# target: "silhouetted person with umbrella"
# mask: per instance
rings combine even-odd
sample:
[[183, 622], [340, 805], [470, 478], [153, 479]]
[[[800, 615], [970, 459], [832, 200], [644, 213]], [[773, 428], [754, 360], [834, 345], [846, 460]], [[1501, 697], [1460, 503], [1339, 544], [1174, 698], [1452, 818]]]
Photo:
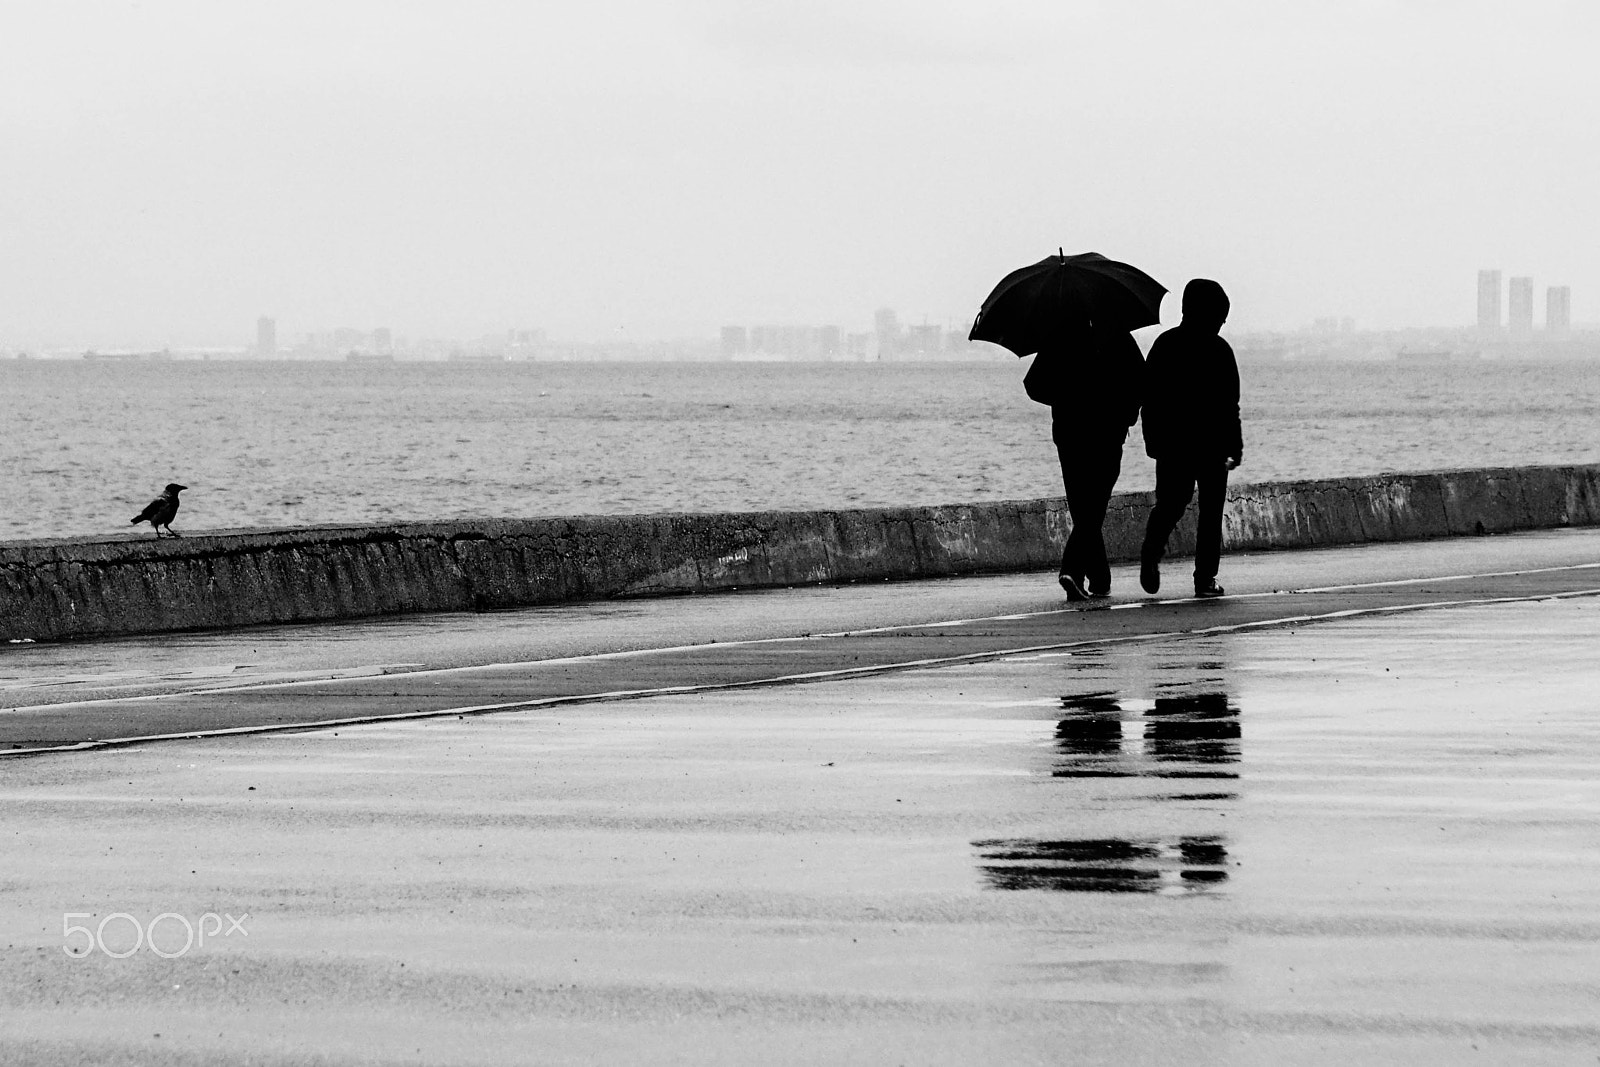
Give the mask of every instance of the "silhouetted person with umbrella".
[[1156, 502], [1150, 514], [1141, 554], [1140, 584], [1148, 594], [1159, 591], [1159, 567], [1169, 537], [1198, 489], [1198, 520], [1194, 572], [1195, 596], [1205, 598], [1225, 595], [1216, 578], [1220, 562], [1223, 503], [1229, 472], [1242, 462], [1239, 374], [1234, 352], [1218, 334], [1229, 313], [1230, 303], [1220, 284], [1208, 279], [1194, 279], [1184, 288], [1181, 325], [1162, 333], [1151, 347], [1144, 373], [1143, 430], [1147, 453], [1156, 460]]
[[1111, 577], [1102, 531], [1109, 500], [1118, 477], [1126, 438], [1139, 413], [1144, 356], [1129, 332], [1111, 325], [1085, 324], [1039, 352], [1024, 382], [1032, 399], [1051, 404], [1053, 441], [1057, 450], [1072, 527], [1063, 555], [1058, 579], [1070, 602], [1109, 596]]
[[1062, 559], [1059, 580], [1070, 601], [1109, 595], [1110, 576], [1101, 529], [1129, 427], [1137, 420], [1143, 359], [1129, 331], [1158, 322], [1164, 286], [1138, 268], [1093, 252], [1068, 256], [1058, 247], [1058, 253], [1006, 274], [984, 302], [968, 337], [1001, 345], [1021, 357], [1036, 356], [1023, 382], [1030, 398], [1052, 407], [1052, 434], [1060, 462], [1072, 528]]

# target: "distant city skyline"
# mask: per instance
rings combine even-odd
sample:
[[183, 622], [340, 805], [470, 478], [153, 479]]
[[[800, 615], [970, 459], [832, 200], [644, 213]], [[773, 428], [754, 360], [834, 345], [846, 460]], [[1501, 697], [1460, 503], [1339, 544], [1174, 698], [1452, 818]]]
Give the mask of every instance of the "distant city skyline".
[[[543, 362], [588, 361], [811, 361], [815, 362], [986, 361], [1010, 362], [1017, 357], [999, 346], [967, 340], [967, 327], [946, 327], [931, 323], [902, 323], [894, 308], [877, 308], [870, 330], [849, 332], [834, 324], [724, 324], [715, 336], [671, 339], [615, 338], [600, 340], [562, 339], [536, 327], [496, 330], [465, 338], [412, 337], [382, 326], [368, 329], [347, 326], [301, 333], [280, 344], [276, 319], [259, 316], [253, 343], [182, 346], [110, 346], [18, 348], [0, 343], [0, 356], [111, 361], [244, 360]], [[1242, 361], [1417, 360], [1437, 362], [1467, 359], [1600, 359], [1600, 325], [1570, 322], [1570, 286], [1546, 286], [1544, 322], [1532, 321], [1534, 281], [1525, 275], [1512, 279], [1512, 318], [1498, 319], [1501, 271], [1481, 270], [1478, 277], [1479, 322], [1473, 326], [1373, 328], [1350, 317], [1323, 316], [1292, 330], [1225, 330]], [[1157, 324], [1134, 332], [1144, 347], [1165, 327]]]
[[[143, 338], [58, 338], [29, 345], [0, 336], [0, 349], [86, 349], [240, 348], [268, 359], [277, 352], [314, 348], [328, 352], [359, 351], [381, 353], [418, 349], [437, 351], [496, 343], [506, 333], [512, 346], [555, 341], [572, 344], [714, 344], [724, 352], [785, 354], [811, 358], [833, 353], [860, 358], [877, 350], [878, 338], [906, 336], [914, 351], [948, 351], [962, 342], [972, 318], [920, 316], [903, 326], [898, 310], [881, 306], [872, 312], [812, 325], [726, 322], [697, 334], [650, 335], [616, 330], [609, 336], [561, 337], [539, 326], [476, 330], [460, 337], [440, 336], [386, 326], [321, 326], [284, 332], [287, 342], [279, 343], [278, 316], [257, 316], [253, 343], [235, 330], [235, 337], [185, 337], [181, 340]], [[1512, 276], [1508, 290], [1499, 269], [1480, 269], [1477, 274], [1476, 326], [1526, 332], [1533, 330], [1534, 280], [1531, 276]], [[1375, 327], [1353, 315], [1321, 315], [1287, 327], [1259, 328], [1230, 324], [1229, 333], [1348, 333], [1360, 330], [1452, 329], [1469, 323], [1409, 323]], [[1572, 286], [1546, 286], [1545, 327], [1561, 330], [1599, 325], [1573, 321], [1571, 311]], [[1170, 294], [1163, 306], [1165, 325], [1172, 325], [1178, 316], [1176, 299]], [[1514, 314], [1502, 318], [1503, 297], [1508, 297]], [[744, 331], [744, 341], [734, 341], [729, 329]]]

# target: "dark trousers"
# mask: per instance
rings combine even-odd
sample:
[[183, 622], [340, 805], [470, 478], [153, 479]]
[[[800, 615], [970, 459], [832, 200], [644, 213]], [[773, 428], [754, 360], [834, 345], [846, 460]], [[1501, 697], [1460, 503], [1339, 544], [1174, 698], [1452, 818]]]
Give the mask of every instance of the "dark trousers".
[[1196, 461], [1188, 459], [1159, 458], [1156, 465], [1156, 502], [1150, 514], [1141, 555], [1145, 561], [1159, 562], [1165, 552], [1168, 539], [1182, 517], [1198, 487], [1198, 517], [1194, 576], [1197, 587], [1215, 578], [1220, 564], [1223, 504], [1229, 471], [1221, 457]]
[[1109, 500], [1120, 471], [1126, 428], [1091, 430], [1057, 422], [1052, 429], [1062, 471], [1064, 489], [1072, 525], [1061, 563], [1061, 573], [1086, 580], [1090, 591], [1102, 593], [1110, 589], [1110, 573], [1102, 531]]

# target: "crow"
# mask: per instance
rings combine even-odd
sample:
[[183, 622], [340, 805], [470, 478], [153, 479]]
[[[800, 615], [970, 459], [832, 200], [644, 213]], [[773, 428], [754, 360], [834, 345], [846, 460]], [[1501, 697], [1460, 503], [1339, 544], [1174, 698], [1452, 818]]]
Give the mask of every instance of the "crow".
[[138, 524], [145, 521], [150, 522], [158, 539], [162, 537], [161, 528], [165, 527], [169, 535], [176, 537], [180, 535], [170, 529], [170, 522], [175, 517], [179, 507], [179, 493], [188, 487], [175, 483], [169, 483], [161, 495], [150, 502], [139, 515], [131, 520], [131, 524]]

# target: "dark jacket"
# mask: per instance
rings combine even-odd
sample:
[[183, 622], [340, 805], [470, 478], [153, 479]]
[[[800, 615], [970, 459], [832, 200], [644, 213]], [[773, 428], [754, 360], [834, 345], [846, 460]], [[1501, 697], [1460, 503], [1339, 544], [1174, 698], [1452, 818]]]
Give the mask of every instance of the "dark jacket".
[[1205, 320], [1193, 321], [1187, 316], [1182, 324], [1161, 334], [1152, 345], [1145, 367], [1142, 416], [1147, 455], [1157, 459], [1191, 456], [1202, 459], [1240, 458], [1242, 451], [1239, 372], [1232, 347], [1217, 334], [1217, 326]]
[[1141, 401], [1144, 359], [1138, 344], [1127, 331], [1113, 328], [1091, 328], [1069, 345], [1040, 351], [1024, 381], [1031, 398], [1050, 405], [1056, 426], [1071, 433], [1095, 436], [1114, 434], [1120, 439], [1137, 420]]

